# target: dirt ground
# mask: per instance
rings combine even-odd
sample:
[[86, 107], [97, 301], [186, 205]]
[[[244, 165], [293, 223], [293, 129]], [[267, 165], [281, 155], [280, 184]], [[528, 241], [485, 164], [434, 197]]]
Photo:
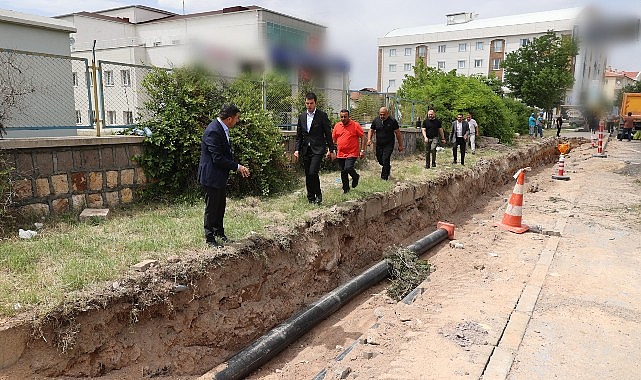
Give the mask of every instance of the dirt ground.
[[[551, 378], [638, 378], [641, 353], [641, 333], [636, 331], [641, 321], [641, 160], [641, 143], [612, 141], [607, 145], [608, 158], [592, 158], [596, 150], [586, 144], [571, 151], [565, 163], [569, 181], [552, 180], [557, 168], [550, 166], [526, 173], [522, 222], [545, 233], [512, 234], [493, 225], [502, 218], [514, 184], [494, 186], [494, 190], [475, 197], [465, 197], [466, 189], [458, 189], [456, 198], [447, 201], [463, 204], [463, 211], [444, 217], [456, 225], [455, 238], [464, 248], [453, 248], [445, 241], [425, 254], [435, 270], [421, 286], [424, 292], [409, 305], [392, 301], [385, 293], [386, 281], [358, 296], [248, 378], [255, 379], [317, 379], [350, 378], [395, 379], [508, 378], [512, 379]], [[168, 311], [158, 307], [144, 313], [157, 315], [167, 320], [160, 338], [154, 336], [160, 326], [139, 321], [136, 331], [124, 332], [107, 340], [86, 358], [85, 368], [96, 368], [96, 363], [108, 359], [122, 363], [131, 361], [132, 367], [93, 375], [108, 379], [150, 377], [194, 380], [197, 376], [177, 376], [166, 363], [167, 357], [141, 351], [137, 342], [147, 340], [168, 346], [193, 370], [206, 367], [212, 356], [231, 354], [214, 350], [198, 340], [181, 340], [181, 336], [202, 332], [202, 342], [216, 339], [230, 347], [229, 336], [211, 336], [211, 324], [219, 323], [238, 329], [274, 322], [239, 315], [239, 304], [248, 304], [265, 283], [245, 285], [243, 291], [250, 290], [240, 299], [218, 296], [226, 289], [206, 290], [208, 284], [241, 282], [230, 274], [228, 278], [205, 278], [194, 287], [199, 291], [167, 304]], [[424, 225], [414, 210], [398, 217], [393, 228], [406, 227], [404, 244], [410, 244], [435, 230]], [[393, 237], [371, 235], [366, 239], [346, 238], [333, 244], [365, 254]], [[55, 360], [37, 356], [35, 361], [0, 372], [0, 379], [36, 378], [33, 371]], [[122, 313], [112, 312], [86, 334], [105, 335], [118, 324], [127, 325], [130, 312], [122, 306]], [[313, 266], [330, 267], [347, 258], [325, 257], [322, 250]], [[314, 284], [341, 283], [345, 278], [324, 278], [314, 271]], [[270, 313], [282, 312], [284, 304], [274, 301]], [[153, 357], [155, 367], [132, 365]], [[244, 258], [240, 263], [255, 271], [256, 262]], [[197, 305], [211, 303], [215, 308], [205, 314]], [[275, 273], [283, 263], [276, 262], [269, 270]], [[306, 297], [313, 301], [317, 296], [310, 288]], [[288, 279], [295, 287], [298, 280], [293, 274]], [[290, 244], [304, 246], [306, 241], [294, 241]], [[187, 311], [174, 316], [173, 308]], [[310, 224], [310, 230], [327, 224]], [[199, 378], [212, 378], [213, 372]]]
[[[557, 167], [526, 173], [523, 215], [523, 223], [540, 229], [547, 234], [529, 232], [521, 235], [508, 232], [494, 226], [502, 217], [513, 187], [509, 186], [477, 199], [459, 199], [469, 207], [451, 218], [456, 225], [455, 237], [465, 248], [453, 248], [445, 241], [425, 255], [436, 269], [422, 285], [424, 292], [410, 305], [391, 301], [384, 293], [384, 284], [375, 287], [332, 316], [250, 377], [254, 379], [331, 379], [335, 378], [408, 379], [496, 378], [523, 379], [608, 379], [641, 378], [641, 332], [638, 328], [641, 317], [641, 144], [612, 140], [607, 147], [608, 158], [593, 158], [595, 150], [587, 144], [569, 153], [566, 162], [566, 174], [572, 178], [568, 181], [552, 180]], [[518, 314], [518, 304], [531, 297], [531, 310]], [[416, 231], [416, 240], [434, 230]], [[533, 299], [527, 290], [538, 281]], [[541, 262], [546, 253], [552, 260], [546, 264]], [[543, 263], [544, 273], [537, 272]]]

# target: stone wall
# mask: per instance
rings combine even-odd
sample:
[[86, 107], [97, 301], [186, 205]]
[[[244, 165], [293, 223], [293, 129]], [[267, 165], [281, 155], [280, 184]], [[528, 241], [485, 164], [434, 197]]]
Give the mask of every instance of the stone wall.
[[134, 136], [110, 136], [106, 137], [80, 137], [17, 139], [0, 140], [0, 151], [9, 165], [15, 169], [13, 177], [13, 203], [22, 213], [43, 215], [64, 213], [73, 210], [81, 210], [85, 207], [98, 208], [116, 206], [132, 202], [135, 190], [146, 183], [146, 178], [141, 168], [133, 161], [132, 157], [142, 152], [142, 137]]

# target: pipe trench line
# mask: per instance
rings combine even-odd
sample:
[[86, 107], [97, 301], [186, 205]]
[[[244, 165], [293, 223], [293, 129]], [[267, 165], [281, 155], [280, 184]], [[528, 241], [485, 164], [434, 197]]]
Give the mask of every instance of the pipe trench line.
[[[213, 380], [232, 380], [244, 378], [270, 360], [322, 321], [346, 304], [357, 295], [386, 278], [390, 275], [387, 260], [382, 260], [349, 281], [335, 289], [262, 336], [213, 370]], [[453, 239], [454, 231], [454, 224], [438, 222], [436, 231], [424, 237], [407, 247], [419, 256], [438, 244], [447, 238]]]

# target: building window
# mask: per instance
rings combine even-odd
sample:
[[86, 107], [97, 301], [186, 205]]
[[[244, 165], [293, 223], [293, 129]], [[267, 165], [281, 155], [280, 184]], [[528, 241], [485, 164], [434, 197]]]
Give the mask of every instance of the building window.
[[121, 70], [121, 82], [122, 86], [131, 86], [131, 82], [130, 71], [129, 69], [125, 70]]
[[104, 82], [106, 86], [113, 86], [114, 84], [114, 78], [113, 71], [104, 71]]
[[465, 68], [465, 62], [464, 60], [460, 60], [456, 63], [458, 64], [458, 68], [461, 69]]
[[389, 67], [389, 72], [396, 72], [396, 66], [398, 65], [394, 64], [390, 64]]
[[440, 69], [445, 69], [445, 61], [438, 61], [437, 64], [437, 68]]
[[520, 39], [520, 46], [523, 47], [529, 44], [530, 43], [530, 39], [528, 38], [523, 38], [525, 39]]
[[412, 69], [412, 65], [409, 63], [405, 63], [404, 66], [404, 71], [411, 71]]
[[82, 119], [81, 112], [80, 110], [75, 110], [76, 122], [76, 124], [80, 124], [82, 123]]
[[427, 50], [426, 46], [419, 46], [418, 49], [418, 55], [421, 57], [426, 57], [427, 55]]
[[107, 111], [106, 114], [106, 121], [108, 125], [112, 125], [116, 124], [116, 111]]
[[458, 50], [459, 52], [463, 52], [467, 51], [467, 43], [459, 43], [459, 47]]
[[74, 87], [77, 87], [78, 85], [78, 77], [77, 72], [72, 72], [72, 82]]
[[483, 60], [481, 59], [475, 59], [474, 63], [474, 67], [477, 68], [482, 67], [483, 64]]
[[94, 124], [95, 120], [95, 110], [90, 110], [89, 112], [88, 110], [88, 115], [90, 124]]
[[161, 42], [159, 41], [155, 41], [153, 44], [154, 47], [158, 47], [161, 46]]
[[410, 48], [405, 48], [404, 50], [405, 56], [411, 56], [412, 49]]
[[501, 60], [502, 59], [496, 58], [492, 60], [492, 70], [500, 70]]
[[476, 50], [483, 50], [484, 48], [484, 43], [481, 41], [477, 42], [476, 43]]
[[493, 51], [496, 52], [502, 52], [503, 50], [503, 40], [496, 40], [494, 41], [493, 42]]
[[445, 53], [446, 49], [446, 45], [439, 45], [438, 48], [438, 52], [441, 53]]
[[389, 56], [391, 57], [395, 57], [396, 55], [396, 50], [397, 49], [393, 48], [389, 50]]
[[132, 111], [123, 111], [123, 122], [125, 125], [129, 125], [133, 124], [133, 115]]
[[388, 88], [391, 87], [395, 87], [396, 85], [396, 80], [392, 79], [388, 81]]

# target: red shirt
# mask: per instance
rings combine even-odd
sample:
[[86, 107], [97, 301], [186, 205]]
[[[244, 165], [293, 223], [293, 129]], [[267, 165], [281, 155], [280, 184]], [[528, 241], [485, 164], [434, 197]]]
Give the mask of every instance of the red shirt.
[[338, 152], [337, 153], [337, 158], [359, 157], [360, 149], [359, 142], [359, 138], [363, 138], [364, 134], [363, 130], [359, 123], [350, 119], [350, 122], [345, 126], [341, 121], [335, 124], [332, 134], [332, 138], [336, 143]]

